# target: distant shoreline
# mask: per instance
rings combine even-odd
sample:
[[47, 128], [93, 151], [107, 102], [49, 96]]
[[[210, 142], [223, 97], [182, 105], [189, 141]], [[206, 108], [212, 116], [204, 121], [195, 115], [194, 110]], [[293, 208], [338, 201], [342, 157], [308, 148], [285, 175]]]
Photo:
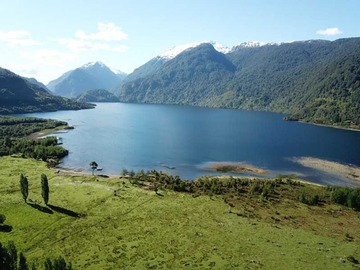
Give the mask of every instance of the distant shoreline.
[[[353, 128], [349, 128], [340, 126], [336, 126], [325, 124], [321, 124], [310, 122], [309, 122], [298, 120], [299, 121], [295, 121], [297, 122], [305, 124], [313, 125], [322, 127], [326, 127], [338, 129], [342, 130], [351, 131], [360, 132], [360, 129]], [[290, 120], [286, 120], [284, 121], [288, 121]]]

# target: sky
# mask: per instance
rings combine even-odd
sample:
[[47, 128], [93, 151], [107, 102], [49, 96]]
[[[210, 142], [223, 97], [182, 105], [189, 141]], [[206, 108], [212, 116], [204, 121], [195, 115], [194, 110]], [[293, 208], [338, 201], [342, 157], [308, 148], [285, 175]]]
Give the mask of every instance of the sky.
[[8, 69], [22, 76], [33, 77], [46, 84], [60, 76], [67, 71], [74, 69], [92, 61], [100, 61], [116, 69], [129, 73], [154, 57], [175, 46], [194, 42], [211, 41], [230, 47], [249, 41], [272, 42], [286, 42], [317, 39], [335, 40], [341, 38], [360, 37], [360, 0], [10, 0], [0, 0], [0, 67]]

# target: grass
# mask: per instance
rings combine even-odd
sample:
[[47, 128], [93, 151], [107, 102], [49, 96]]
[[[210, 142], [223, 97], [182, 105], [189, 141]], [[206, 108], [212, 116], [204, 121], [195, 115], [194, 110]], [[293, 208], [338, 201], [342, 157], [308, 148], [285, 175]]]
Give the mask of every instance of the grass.
[[[47, 168], [45, 163], [29, 159], [2, 157], [0, 161], [0, 212], [6, 216], [5, 224], [12, 226], [12, 232], [0, 232], [0, 242], [14, 241], [19, 251], [23, 251], [30, 262], [35, 262], [37, 266], [42, 265], [46, 257], [57, 258], [60, 254], [68, 261], [72, 262], [75, 269], [360, 269], [358, 265], [345, 258], [352, 257], [360, 260], [360, 213], [344, 207], [333, 205], [309, 206], [291, 199], [287, 194], [292, 192], [291, 187], [284, 185], [277, 201], [267, 201], [245, 195], [239, 198], [227, 198], [234, 206], [229, 214], [229, 209], [222, 196], [193, 196], [189, 194], [162, 190], [158, 196], [155, 192], [133, 186], [126, 180], [115, 178], [104, 178], [93, 176], [71, 176], [59, 175]], [[40, 174], [45, 173], [49, 179], [50, 195], [51, 213], [42, 211], [24, 203], [19, 190], [19, 173], [24, 173], [29, 179], [29, 199], [41, 201]], [[307, 186], [310, 191], [321, 187]], [[78, 213], [82, 217], [75, 217], [70, 213]], [[346, 263], [339, 262], [340, 258], [344, 258]], [[118, 190], [118, 196], [114, 196], [114, 190]]]

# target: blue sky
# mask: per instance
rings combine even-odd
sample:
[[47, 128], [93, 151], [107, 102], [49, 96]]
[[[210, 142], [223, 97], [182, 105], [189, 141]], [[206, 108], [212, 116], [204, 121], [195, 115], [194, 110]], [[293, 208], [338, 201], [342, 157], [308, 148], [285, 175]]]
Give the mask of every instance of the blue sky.
[[99, 60], [110, 66], [129, 73], [155, 56], [177, 45], [202, 41], [214, 41], [229, 47], [248, 41], [275, 42], [286, 42], [298, 40], [321, 39], [334, 40], [339, 38], [360, 37], [360, 0], [354, 0], [148, 0], [15, 0], [7, 1], [1, 0], [0, 11], [0, 66], [11, 70], [23, 76], [34, 77], [45, 83], [58, 77], [63, 73], [91, 61]]

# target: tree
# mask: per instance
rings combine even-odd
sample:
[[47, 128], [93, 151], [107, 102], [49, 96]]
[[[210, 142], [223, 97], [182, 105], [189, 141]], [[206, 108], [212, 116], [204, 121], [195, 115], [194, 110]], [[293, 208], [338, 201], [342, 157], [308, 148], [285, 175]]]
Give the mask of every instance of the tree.
[[97, 169], [98, 165], [95, 161], [91, 161], [90, 164], [89, 164], [92, 170], [92, 175], [94, 175], [94, 171]]
[[22, 252], [21, 251], [19, 258], [19, 265], [18, 269], [21, 270], [29, 270], [26, 259]]
[[125, 168], [123, 168], [121, 172], [122, 175], [125, 176], [129, 174], [129, 171]]
[[6, 219], [5, 215], [1, 214], [0, 215], [0, 225], [4, 223]]
[[13, 241], [9, 241], [7, 246], [8, 252], [10, 259], [10, 265], [9, 263], [10, 269], [16, 269], [17, 261], [17, 250]]
[[42, 196], [45, 204], [47, 205], [49, 200], [49, 189], [47, 176], [45, 174], [41, 174], [41, 180]]
[[25, 202], [27, 202], [28, 192], [28, 181], [27, 177], [22, 174], [20, 176], [20, 186], [22, 195]]

